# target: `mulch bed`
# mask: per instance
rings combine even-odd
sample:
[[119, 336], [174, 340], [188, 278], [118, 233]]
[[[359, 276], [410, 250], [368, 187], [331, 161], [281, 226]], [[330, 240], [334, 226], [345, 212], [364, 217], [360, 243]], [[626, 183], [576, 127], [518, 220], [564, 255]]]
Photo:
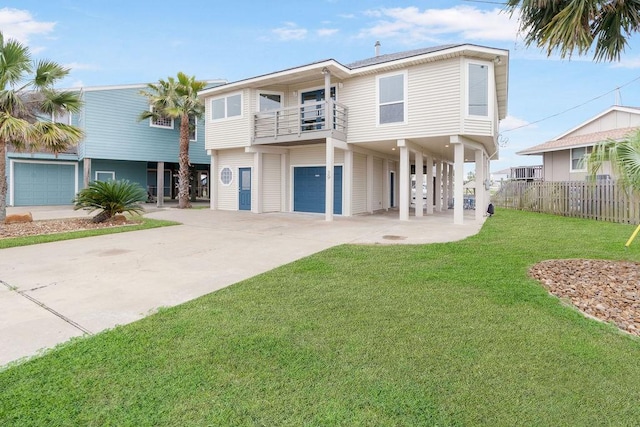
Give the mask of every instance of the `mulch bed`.
[[75, 218], [48, 220], [41, 220], [22, 223], [6, 224], [0, 223], [0, 239], [6, 238], [31, 236], [93, 229], [116, 227], [124, 225], [136, 224], [138, 222], [130, 220], [123, 220], [121, 217], [101, 223], [93, 223], [90, 218]]

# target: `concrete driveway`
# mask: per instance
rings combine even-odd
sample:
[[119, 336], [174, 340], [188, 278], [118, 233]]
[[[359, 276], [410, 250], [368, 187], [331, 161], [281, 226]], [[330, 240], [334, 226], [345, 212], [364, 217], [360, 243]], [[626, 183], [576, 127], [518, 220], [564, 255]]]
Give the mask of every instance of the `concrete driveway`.
[[[469, 215], [463, 225], [454, 225], [450, 211], [399, 222], [396, 213], [344, 218], [338, 217], [332, 222], [326, 222], [323, 215], [287, 214], [263, 214], [167, 208], [148, 213], [148, 217], [178, 221], [184, 225], [0, 250], [0, 366], [64, 342], [74, 337], [92, 334], [140, 319], [162, 307], [174, 306], [290, 262], [339, 244], [419, 244], [459, 240], [478, 232], [482, 224]], [[77, 216], [78, 212], [63, 208], [58, 211], [33, 210], [34, 220], [55, 217]]]

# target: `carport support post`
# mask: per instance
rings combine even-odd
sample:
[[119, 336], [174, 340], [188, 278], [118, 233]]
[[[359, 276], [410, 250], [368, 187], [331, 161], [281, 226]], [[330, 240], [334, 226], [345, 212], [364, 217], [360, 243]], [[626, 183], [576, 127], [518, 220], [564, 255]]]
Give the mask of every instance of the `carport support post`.
[[422, 217], [423, 215], [424, 204], [423, 193], [423, 183], [424, 179], [423, 170], [423, 154], [420, 152], [415, 152], [415, 180], [416, 178], [415, 187], [415, 217]]
[[435, 196], [433, 193], [434, 186], [433, 183], [433, 157], [428, 156], [426, 165], [427, 175], [427, 214], [433, 214], [434, 210], [434, 204]]
[[442, 209], [446, 211], [448, 209], [449, 187], [449, 164], [443, 161], [442, 166], [443, 167], [442, 174], [443, 183], [442, 186]]
[[451, 141], [454, 146], [454, 224], [464, 224], [463, 198], [463, 186], [464, 164], [464, 144], [458, 140], [457, 137], [451, 137], [452, 141]]
[[405, 140], [403, 139], [397, 141], [399, 149], [400, 164], [399, 191], [399, 219], [405, 221], [409, 221], [409, 207], [411, 195], [410, 190], [411, 186], [410, 182], [409, 149], [405, 144]]
[[91, 180], [91, 158], [84, 158], [83, 161], [83, 188], [87, 188], [88, 187]]
[[475, 157], [476, 170], [475, 179], [475, 217], [477, 221], [482, 220], [485, 210], [485, 189], [484, 185], [485, 175], [485, 171], [484, 152], [481, 150], [475, 150]]
[[442, 209], [442, 161], [438, 161], [436, 164], [436, 172], [435, 195], [435, 211], [439, 213]]
[[254, 153], [254, 162], [252, 174], [252, 196], [251, 211], [254, 213], [262, 213], [263, 199], [262, 182], [263, 154], [260, 150]]
[[334, 195], [334, 147], [332, 138], [329, 136], [326, 140], [326, 180], [325, 203], [325, 221], [333, 221]]
[[157, 162], [157, 171], [156, 194], [156, 203], [158, 208], [163, 207], [164, 205], [164, 162]]
[[352, 216], [352, 204], [351, 206], [352, 199], [353, 177], [353, 151], [349, 150], [344, 150], [343, 187], [344, 188], [343, 192], [344, 196], [343, 199], [343, 203], [342, 216]]
[[218, 150], [208, 150], [208, 154], [210, 155], [211, 159], [210, 173], [209, 180], [209, 187], [210, 209], [215, 211], [217, 207], [218, 191], [218, 171], [219, 167]]

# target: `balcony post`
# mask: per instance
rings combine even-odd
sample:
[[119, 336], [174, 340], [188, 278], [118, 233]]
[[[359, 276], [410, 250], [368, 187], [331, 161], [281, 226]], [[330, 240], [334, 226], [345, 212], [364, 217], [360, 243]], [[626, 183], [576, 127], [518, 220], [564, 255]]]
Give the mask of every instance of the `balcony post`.
[[326, 130], [333, 129], [334, 117], [333, 105], [333, 101], [331, 97], [331, 72], [325, 67], [321, 70], [324, 75], [324, 98], [325, 104], [324, 109], [325, 125], [324, 129]]

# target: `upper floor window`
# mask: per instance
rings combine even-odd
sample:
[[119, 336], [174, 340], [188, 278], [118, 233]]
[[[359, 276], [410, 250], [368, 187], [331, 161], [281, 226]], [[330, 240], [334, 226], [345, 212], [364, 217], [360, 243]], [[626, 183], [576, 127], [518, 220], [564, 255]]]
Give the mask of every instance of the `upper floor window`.
[[197, 117], [193, 116], [189, 116], [189, 140], [192, 141], [196, 141], [197, 139]]
[[587, 170], [585, 158], [588, 155], [592, 152], [592, 146], [587, 146], [589, 147], [585, 147], [573, 148], [571, 150], [571, 172], [584, 172]]
[[406, 113], [407, 73], [404, 72], [399, 74], [380, 76], [377, 79], [378, 101], [378, 124], [401, 123], [406, 122]]
[[238, 94], [229, 95], [224, 97], [213, 99], [211, 102], [211, 120], [220, 120], [235, 117], [242, 117], [242, 96], [239, 92]]
[[488, 65], [471, 63], [468, 66], [468, 115], [482, 116], [486, 117], [489, 116], [489, 111], [488, 102], [489, 98], [488, 71]]
[[281, 93], [269, 92], [260, 92], [258, 95], [258, 111], [263, 112], [274, 110], [282, 108], [282, 100], [283, 96]]
[[52, 117], [51, 118], [52, 122], [70, 125], [72, 124], [72, 120], [71, 113], [65, 110], [61, 111], [52, 113]]
[[[157, 117], [151, 117], [150, 120], [150, 126], [152, 127], [156, 127], [168, 129], [173, 129], [174, 127], [174, 123], [173, 119], [167, 116], [161, 116]], [[153, 111], [153, 106], [150, 106], [150, 111]]]

